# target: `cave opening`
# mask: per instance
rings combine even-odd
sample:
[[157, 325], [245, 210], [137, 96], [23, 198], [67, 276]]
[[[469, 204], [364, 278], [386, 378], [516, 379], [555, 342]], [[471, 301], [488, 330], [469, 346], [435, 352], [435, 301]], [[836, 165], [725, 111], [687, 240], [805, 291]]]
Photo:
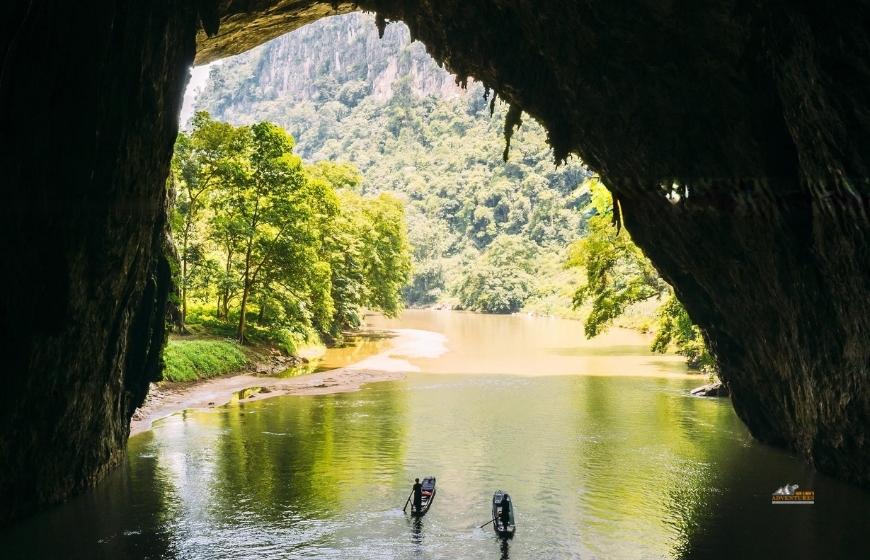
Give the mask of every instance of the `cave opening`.
[[[870, 46], [863, 32], [868, 10], [859, 2], [844, 2], [823, 12], [809, 6], [749, 6], [736, 2], [709, 2], [691, 6], [641, 4], [634, 10], [598, 3], [566, 10], [562, 3], [518, 2], [508, 7], [498, 2], [390, 2], [361, 2], [385, 19], [405, 22], [436, 58], [462, 77], [473, 76], [543, 123], [558, 159], [574, 152], [608, 181], [626, 226], [706, 334], [732, 392], [735, 409], [757, 439], [796, 452], [821, 471], [867, 487], [870, 453], [865, 433], [870, 414], [868, 277], [870, 189], [868, 181]], [[131, 416], [160, 367], [170, 283], [164, 189], [188, 65], [227, 55], [334, 12], [354, 10], [356, 5], [278, 1], [254, 8], [218, 2], [179, 7], [163, 1], [144, 6], [112, 5], [90, 14], [67, 6], [37, 8], [20, 1], [7, 5], [2, 34], [3, 70], [0, 80], [3, 137], [22, 139], [2, 151], [9, 201], [2, 210], [3, 241], [12, 271], [3, 277], [3, 333], [12, 351], [8, 361], [11, 401], [0, 413], [8, 429], [0, 438], [3, 523], [90, 487], [122, 459]], [[682, 186], [664, 194], [659, 185]]]

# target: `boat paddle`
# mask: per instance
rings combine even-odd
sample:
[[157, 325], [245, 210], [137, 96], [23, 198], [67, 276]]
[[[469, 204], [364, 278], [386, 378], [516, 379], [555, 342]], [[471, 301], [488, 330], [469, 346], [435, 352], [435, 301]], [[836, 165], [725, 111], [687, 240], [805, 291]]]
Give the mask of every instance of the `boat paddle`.
[[482, 528], [486, 526], [495, 521], [495, 518], [492, 519], [486, 523], [480, 526], [479, 528]]
[[408, 498], [404, 507], [403, 508], [403, 512], [406, 512], [406, 509], [410, 501], [411, 497], [413, 494], [413, 489], [411, 493], [412, 494], [409, 494]]

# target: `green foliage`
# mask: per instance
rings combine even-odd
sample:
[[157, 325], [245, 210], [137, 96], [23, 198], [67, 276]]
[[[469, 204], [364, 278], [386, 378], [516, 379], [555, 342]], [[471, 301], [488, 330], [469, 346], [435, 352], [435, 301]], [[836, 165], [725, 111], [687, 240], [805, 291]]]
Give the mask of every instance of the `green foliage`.
[[489, 313], [512, 313], [520, 310], [533, 291], [534, 281], [532, 274], [534, 267], [533, 260], [538, 250], [537, 246], [532, 242], [515, 235], [502, 235], [497, 237], [483, 254], [480, 262], [468, 267], [470, 272], [465, 275], [459, 287], [458, 294], [462, 308]]
[[212, 120], [207, 113], [199, 112], [191, 120], [189, 133], [181, 132], [177, 137], [170, 179], [174, 191], [175, 201], [170, 222], [176, 234], [180, 266], [176, 276], [179, 281], [181, 305], [181, 323], [183, 328], [187, 313], [188, 294], [192, 289], [199, 288], [208, 283], [213, 274], [214, 262], [208, 259], [199, 232], [202, 213], [205, 209], [210, 192], [222, 178], [232, 170], [227, 167], [233, 165], [232, 154], [238, 147], [239, 134], [231, 125]]
[[580, 307], [587, 301], [591, 302], [591, 310], [584, 324], [587, 337], [594, 337], [612, 324], [613, 320], [623, 314], [628, 307], [636, 303], [661, 296], [668, 290], [668, 286], [658, 275], [648, 260], [633, 242], [626, 230], [617, 231], [613, 224], [613, 212], [609, 193], [596, 177], [588, 180], [592, 199], [586, 210], [591, 216], [588, 221], [588, 231], [586, 236], [571, 245], [566, 266], [579, 268], [585, 271], [585, 282], [574, 293], [574, 307]]
[[677, 353], [686, 357], [689, 367], [714, 374], [717, 370], [715, 359], [708, 351], [702, 335], [699, 328], [693, 324], [684, 308], [672, 292], [659, 309], [656, 335], [651, 349], [663, 353], [674, 347]]
[[590, 215], [587, 235], [570, 246], [566, 267], [582, 269], [586, 280], [574, 293], [574, 308], [589, 304], [590, 310], [584, 324], [587, 337], [592, 337], [604, 331], [631, 306], [649, 300], [665, 298], [656, 314], [655, 337], [651, 350], [664, 353], [672, 348], [678, 353], [687, 357], [689, 367], [715, 373], [715, 360], [707, 349], [700, 331], [691, 321], [686, 311], [674, 295], [672, 289], [658, 275], [650, 262], [634, 243], [626, 230], [618, 231], [613, 224], [613, 209], [610, 194], [597, 178], [587, 180], [592, 197], [590, 203], [583, 211]]
[[163, 374], [163, 380], [176, 382], [197, 380], [222, 375], [239, 369], [248, 363], [248, 359], [244, 352], [234, 343], [228, 341], [206, 340], [170, 340], [164, 351], [165, 368]]
[[410, 256], [411, 252], [404, 223], [404, 208], [402, 203], [394, 197], [386, 194], [381, 194], [363, 207], [364, 214], [370, 226], [365, 239], [364, 273], [368, 281], [366, 284], [369, 288], [365, 302], [369, 306], [379, 309], [389, 316], [396, 316], [402, 308], [401, 289], [408, 281], [411, 269]]
[[[357, 324], [361, 307], [373, 306], [394, 314], [402, 306], [397, 291], [411, 275], [402, 294], [409, 305], [423, 305], [456, 300], [467, 309], [497, 313], [527, 310], [576, 316], [572, 307], [591, 310], [584, 323], [587, 337], [601, 332], [639, 303], [665, 298], [672, 293], [628, 235], [613, 228], [610, 195], [577, 159], [556, 168], [542, 127], [527, 117], [511, 135], [510, 158], [502, 162], [507, 107], [497, 102], [492, 117], [481, 84], [471, 83], [465, 92], [452, 87], [453, 78], [433, 62], [402, 25], [390, 25], [383, 40], [378, 39], [370, 15], [355, 14], [322, 20], [214, 67], [197, 106], [239, 125], [263, 121], [277, 122], [301, 140], [296, 152], [309, 163], [302, 166], [309, 183], [330, 185], [338, 200], [339, 211], [317, 228], [321, 236], [299, 244], [308, 273], [257, 275], [254, 303], [265, 322], [309, 325], [330, 338]], [[236, 301], [244, 286], [234, 264], [240, 257], [230, 249], [247, 230], [213, 216], [213, 245], [224, 247], [218, 267], [203, 267], [221, 288], [223, 317], [233, 314], [226, 301]], [[687, 353], [702, 339], [673, 334], [658, 345]], [[672, 315], [659, 315], [660, 331], [683, 333]], [[287, 75], [286, 68], [304, 68], [308, 71]], [[413, 248], [409, 272], [407, 257], [409, 243]], [[409, 230], [393, 227], [407, 220]], [[577, 269], [584, 271], [578, 287]], [[514, 110], [511, 123], [521, 116]]]
[[[353, 166], [324, 161], [307, 167], [293, 151], [295, 140], [281, 128], [268, 122], [236, 127], [213, 121], [207, 113], [196, 113], [189, 133], [178, 136], [180, 145], [174, 159], [172, 181], [183, 192], [192, 191], [191, 182], [202, 185], [203, 167], [209, 169], [208, 185], [197, 190], [198, 213], [189, 212], [189, 196], [175, 199], [176, 229], [187, 223], [186, 233], [175, 238], [188, 260], [184, 297], [196, 305], [211, 312], [184, 315], [188, 326], [210, 324], [214, 333], [227, 330], [213, 323], [236, 324], [235, 335], [240, 341], [271, 340], [291, 352], [314, 333], [334, 339], [343, 329], [358, 325], [363, 306], [394, 314], [401, 308], [400, 291], [409, 278], [410, 252], [402, 203], [387, 195], [369, 197], [356, 192], [362, 176]], [[223, 139], [208, 161], [189, 148], [204, 141], [200, 136]]]

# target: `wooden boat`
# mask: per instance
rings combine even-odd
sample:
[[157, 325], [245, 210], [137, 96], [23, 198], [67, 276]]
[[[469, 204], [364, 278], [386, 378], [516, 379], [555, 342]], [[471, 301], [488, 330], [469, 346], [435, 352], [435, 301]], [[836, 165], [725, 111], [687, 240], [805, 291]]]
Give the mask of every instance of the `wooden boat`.
[[[514, 508], [509, 494], [498, 489], [494, 494], [492, 504], [493, 527], [497, 535], [502, 538], [510, 538], [514, 535], [516, 528], [514, 514]], [[506, 522], [503, 518], [502, 509], [506, 508]]]
[[427, 513], [435, 497], [436, 489], [436, 478], [433, 476], [423, 478], [421, 483], [422, 487], [422, 497], [420, 510], [418, 512], [412, 503], [411, 508], [411, 516], [422, 517]]

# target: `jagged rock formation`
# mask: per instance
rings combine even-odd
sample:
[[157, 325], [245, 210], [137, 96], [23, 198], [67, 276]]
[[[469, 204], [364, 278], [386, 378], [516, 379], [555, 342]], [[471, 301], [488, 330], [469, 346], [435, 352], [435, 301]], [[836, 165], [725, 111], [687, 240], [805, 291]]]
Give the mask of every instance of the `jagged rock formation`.
[[[858, 0], [830, 3], [711, 0], [700, 2], [571, 3], [534, 0], [368, 0], [359, 4], [390, 19], [402, 19], [435, 56], [461, 76], [474, 76], [546, 125], [557, 155], [576, 152], [610, 184], [633, 236], [676, 290], [695, 321], [702, 325], [720, 360], [736, 410], [759, 439], [795, 450], [824, 471], [870, 486], [870, 443], [865, 435], [870, 417], [870, 300], [866, 291], [870, 281], [870, 49], [868, 4]], [[215, 38], [199, 37], [200, 61], [238, 52], [326, 14], [354, 6], [295, 0], [102, 3], [86, 11], [71, 4], [6, 3], [0, 23], [0, 132], [7, 141], [1, 156], [7, 187], [2, 236], [9, 267], [2, 280], [2, 335], [13, 349], [7, 360], [10, 381], [0, 440], [0, 485], [4, 520], [61, 497], [93, 481], [118, 456], [126, 436], [126, 422], [154, 372], [154, 350], [163, 339], [157, 320], [167, 284], [160, 255], [164, 184], [186, 65], [192, 59], [197, 5], [202, 26]]]

